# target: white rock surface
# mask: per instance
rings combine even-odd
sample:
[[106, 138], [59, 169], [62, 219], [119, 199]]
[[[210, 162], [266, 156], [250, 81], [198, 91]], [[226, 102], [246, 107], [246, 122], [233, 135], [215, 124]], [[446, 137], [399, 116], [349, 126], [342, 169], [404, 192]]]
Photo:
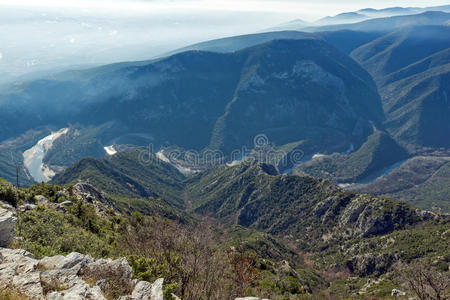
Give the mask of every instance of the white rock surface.
[[143, 281], [137, 283], [132, 293], [131, 298], [134, 300], [147, 300], [151, 299], [152, 287], [153, 286], [151, 283]]
[[46, 299], [51, 300], [83, 300], [87, 299], [98, 300], [106, 300], [101, 291], [99, 287], [96, 286], [92, 288], [84, 281], [81, 281], [69, 289], [63, 291], [57, 292], [52, 292], [48, 294]]
[[[60, 256], [46, 257], [40, 260], [34, 258], [32, 254], [24, 250], [0, 248], [0, 288], [18, 292], [31, 299], [74, 300], [90, 299], [95, 300], [106, 300], [101, 289], [109, 286], [106, 279], [100, 279], [93, 288], [83, 280], [83, 271], [88, 270], [94, 270], [96, 274], [118, 274], [122, 284], [128, 284], [133, 291], [131, 295], [124, 295], [119, 299], [126, 300], [163, 300], [163, 279], [158, 279], [152, 284], [145, 281], [132, 280], [132, 269], [125, 258], [120, 258], [116, 260], [102, 259], [95, 260], [90, 256], [74, 252], [66, 256]], [[44, 287], [54, 287], [55, 291], [50, 291], [45, 297], [43, 293]]]
[[8, 246], [6, 245], [11, 242], [14, 236], [16, 223], [17, 223], [17, 219], [18, 218], [14, 217], [13, 212], [0, 207], [0, 247]]
[[151, 291], [151, 298], [148, 300], [163, 300], [163, 283], [164, 279], [163, 278], [159, 278], [161, 279], [158, 279], [153, 283]]
[[44, 299], [43, 293], [43, 289], [41, 284], [39, 272], [33, 272], [31, 273], [23, 273], [13, 277], [12, 282], [12, 286], [16, 291], [29, 297], [33, 299]]

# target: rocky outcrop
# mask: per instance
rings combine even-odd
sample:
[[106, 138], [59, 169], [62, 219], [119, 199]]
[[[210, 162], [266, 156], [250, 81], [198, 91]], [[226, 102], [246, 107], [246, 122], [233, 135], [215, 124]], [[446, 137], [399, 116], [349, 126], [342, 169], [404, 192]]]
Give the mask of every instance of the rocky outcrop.
[[14, 237], [15, 227], [17, 222], [17, 218], [14, 215], [12, 211], [4, 209], [5, 208], [0, 207], [0, 247], [4, 247], [5, 246], [12, 241], [13, 237]]
[[387, 272], [392, 265], [400, 259], [396, 255], [390, 254], [377, 254], [367, 253], [369, 254], [360, 255], [356, 256], [347, 262], [347, 267], [351, 272], [360, 276], [364, 276], [373, 275], [378, 276]]
[[36, 195], [38, 196], [35, 196], [35, 203], [61, 212], [66, 212], [67, 210], [65, 206], [61, 204], [52, 202], [50, 201], [45, 197], [41, 195]]
[[[65, 189], [58, 192], [57, 197], [58, 200], [62, 199], [64, 195], [65, 199], [70, 199], [70, 197], [74, 197], [79, 200], [83, 201], [85, 204], [89, 204], [93, 205], [96, 211], [99, 216], [104, 216], [108, 210], [112, 209], [113, 211], [117, 211], [117, 208], [112, 200], [104, 193], [100, 191], [93, 186], [87, 183], [78, 183], [69, 189]], [[50, 201], [45, 197], [41, 195], [37, 195], [35, 198], [35, 203], [58, 211], [65, 212], [70, 209], [70, 207], [74, 205], [73, 201], [68, 200], [58, 203]], [[34, 207], [29, 208], [33, 209]]]
[[105, 214], [108, 209], [112, 208], [116, 208], [114, 203], [107, 195], [88, 183], [80, 182], [76, 184], [68, 191], [69, 195], [77, 197], [79, 200], [83, 200], [85, 204], [86, 203], [92, 204], [96, 208], [97, 214], [101, 215]]
[[88, 255], [77, 253], [72, 253], [66, 256], [56, 256], [37, 259], [30, 253], [24, 250], [0, 248], [0, 290], [13, 291], [27, 299], [45, 299], [56, 300], [89, 299], [102, 300], [109, 296], [114, 295], [123, 300], [163, 300], [163, 279], [159, 279], [152, 284], [145, 281], [132, 280], [132, 269], [124, 257], [116, 260], [106, 259], [94, 259]]

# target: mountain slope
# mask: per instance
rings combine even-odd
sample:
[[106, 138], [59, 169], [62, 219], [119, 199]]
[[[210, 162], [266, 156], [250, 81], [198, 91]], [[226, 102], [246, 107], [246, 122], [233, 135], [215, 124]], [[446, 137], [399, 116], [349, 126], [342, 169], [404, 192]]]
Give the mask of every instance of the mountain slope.
[[227, 52], [232, 52], [241, 50], [246, 48], [273, 41], [273, 40], [288, 39], [293, 39], [297, 40], [302, 39], [318, 39], [315, 35], [310, 33], [286, 30], [280, 31], [275, 31], [273, 32], [267, 32], [254, 34], [235, 36], [219, 39], [199, 43], [182, 48], [169, 53], [172, 54], [195, 50], [196, 51]]
[[408, 202], [425, 209], [441, 210], [445, 212], [450, 212], [450, 204], [448, 200], [450, 196], [450, 158], [446, 157], [414, 157], [405, 162], [398, 168], [389, 174], [378, 179], [374, 182], [366, 185], [357, 186], [354, 190], [358, 192], [370, 193], [376, 195], [381, 195]]
[[377, 173], [390, 166], [408, 157], [408, 153], [394, 140], [386, 133], [380, 131], [375, 131], [358, 150], [350, 154], [334, 154], [329, 156], [325, 156], [300, 165], [295, 171], [301, 173], [305, 173], [311, 176], [322, 178], [326, 178], [341, 183], [346, 183], [355, 182]]
[[410, 15], [379, 18], [373, 19], [351, 24], [344, 24], [323, 26], [319, 26], [302, 28], [303, 31], [310, 32], [328, 31], [347, 30], [361, 31], [388, 32], [405, 27], [411, 26], [432, 25], [446, 25], [450, 18], [450, 13], [435, 11], [428, 11], [423, 13]]
[[369, 17], [363, 14], [356, 12], [348, 12], [346, 13], [342, 13], [332, 17], [330, 16], [325, 17], [315, 22], [314, 25], [322, 25], [339, 24], [354, 23], [362, 21], [368, 19]]
[[183, 208], [182, 197], [182, 183], [184, 176], [173, 167], [148, 153], [147, 149], [139, 148], [126, 152], [120, 152], [112, 156], [103, 159], [87, 158], [81, 160], [53, 178], [52, 183], [65, 185], [82, 181], [86, 181], [96, 186], [104, 191], [113, 195], [134, 198], [162, 198], [172, 205], [178, 208]]
[[389, 271], [397, 261], [410, 261], [419, 257], [435, 257], [449, 252], [445, 245], [449, 238], [443, 233], [448, 229], [449, 221], [448, 216], [442, 216], [419, 210], [406, 203], [374, 196], [357, 194], [341, 190], [328, 181], [301, 176], [279, 175], [272, 166], [258, 163], [245, 163], [232, 167], [221, 167], [204, 172], [188, 180], [186, 189], [189, 211], [216, 218], [224, 225], [237, 224], [281, 237], [291, 245], [311, 254], [312, 259], [317, 267], [335, 271], [347, 271], [358, 276], [379, 276]]
[[450, 28], [445, 26], [415, 26], [409, 28], [398, 30], [377, 39], [357, 49], [351, 53], [351, 57], [360, 62], [363, 67], [370, 72], [376, 81], [383, 85], [383, 77], [384, 77], [427, 57], [450, 47]]
[[328, 43], [332, 45], [343, 52], [348, 55], [354, 50], [361, 46], [366, 44], [378, 38], [384, 34], [377, 32], [351, 31], [353, 30], [340, 30], [338, 31], [327, 31], [314, 33], [318, 36], [324, 39]]
[[14, 139], [10, 139], [1, 143], [0, 144], [0, 177], [5, 179], [12, 183], [16, 184], [16, 168], [18, 165], [19, 186], [28, 186], [34, 183], [34, 180], [25, 166], [23, 153], [32, 147], [42, 138], [49, 134], [50, 130], [46, 128], [39, 128], [27, 131], [27, 132]]
[[[210, 170], [195, 177], [189, 181], [187, 191], [192, 204], [191, 210], [197, 213], [214, 216], [226, 223], [235, 223], [274, 234], [291, 235], [302, 244], [316, 244], [322, 235], [335, 226], [351, 230], [353, 235], [368, 236], [383, 234], [416, 222], [417, 218], [412, 208], [405, 204], [385, 199], [353, 194], [341, 190], [328, 181], [306, 177], [286, 175], [279, 175], [273, 167], [269, 165], [254, 163], [248, 163], [233, 167], [222, 167]], [[333, 232], [336, 237], [340, 235], [337, 231]]]
[[351, 56], [365, 67], [372, 75], [377, 83], [383, 102], [384, 109], [387, 119], [385, 125], [388, 131], [399, 141], [404, 145], [409, 145], [410, 150], [414, 151], [415, 147], [449, 147], [450, 123], [448, 116], [450, 109], [448, 104], [450, 61], [450, 28], [442, 26], [427, 26], [423, 27], [415, 27], [397, 31], [375, 40], [353, 51]]
[[32, 82], [16, 89], [14, 93], [2, 96], [0, 102], [3, 109], [0, 114], [6, 120], [20, 117], [25, 121], [17, 126], [9, 126], [9, 131], [0, 133], [0, 138], [7, 138], [19, 133], [28, 126], [33, 128], [50, 122], [58, 128], [64, 128], [68, 123], [79, 124], [85, 127], [109, 124], [96, 138], [105, 142], [131, 135], [148, 137], [140, 145], [151, 143], [156, 149], [164, 144], [177, 145], [183, 148], [199, 150], [209, 147], [223, 151], [229, 151], [246, 146], [253, 146], [253, 138], [258, 134], [266, 134], [270, 140], [280, 145], [300, 140], [305, 137], [320, 142], [317, 133], [326, 133], [331, 136], [341, 136], [341, 141], [359, 143], [365, 139], [370, 130], [369, 121], [380, 123], [383, 119], [380, 101], [372, 79], [358, 64], [323, 41], [311, 39], [298, 40], [278, 40], [232, 53], [219, 53], [192, 51], [178, 54], [143, 65], [103, 68], [98, 71], [80, 72], [68, 82], [69, 75], [59, 80], [48, 80]]
[[[377, 95], [365, 84], [370, 84], [370, 78], [348, 59], [321, 41], [306, 40], [302, 41], [285, 40], [265, 44], [249, 50], [239, 84], [222, 115], [215, 124], [210, 146], [217, 149], [232, 149], [239, 145], [238, 141], [251, 139], [255, 135], [265, 133], [270, 140], [280, 144], [296, 141], [308, 136], [307, 128], [318, 130], [336, 130], [341, 133], [346, 132], [354, 132], [357, 120], [364, 118], [378, 122], [382, 119], [382, 114], [377, 105]], [[363, 92], [368, 99], [361, 101]], [[367, 132], [367, 128], [359, 127], [362, 132]], [[261, 100], [270, 98], [270, 102]], [[278, 63], [272, 64], [275, 59]]]

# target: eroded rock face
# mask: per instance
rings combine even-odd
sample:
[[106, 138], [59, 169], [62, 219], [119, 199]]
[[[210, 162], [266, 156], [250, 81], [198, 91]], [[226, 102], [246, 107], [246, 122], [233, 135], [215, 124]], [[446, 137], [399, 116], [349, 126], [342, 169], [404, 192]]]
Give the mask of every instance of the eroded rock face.
[[13, 212], [0, 207], [0, 247], [4, 247], [8, 245], [7, 244], [11, 242], [14, 236], [16, 223], [17, 223], [17, 219], [18, 218], [14, 217]]
[[122, 295], [119, 299], [138, 300], [163, 300], [163, 279], [159, 279], [152, 284], [145, 281], [132, 280], [132, 269], [125, 258], [120, 258], [116, 260], [106, 259], [94, 259], [90, 256], [74, 252], [66, 256], [60, 256], [46, 257], [40, 260], [35, 258], [32, 254], [24, 250], [0, 248], [0, 290], [15, 291], [26, 298], [35, 299], [68, 300], [86, 299], [105, 300], [105, 294], [118, 287], [125, 291], [124, 287], [129, 288], [129, 293]]

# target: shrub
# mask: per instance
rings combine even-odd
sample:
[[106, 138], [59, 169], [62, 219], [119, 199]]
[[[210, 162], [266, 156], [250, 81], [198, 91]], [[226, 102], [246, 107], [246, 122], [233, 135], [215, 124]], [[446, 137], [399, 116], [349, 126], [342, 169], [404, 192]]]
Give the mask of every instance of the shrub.
[[5, 180], [0, 178], [0, 200], [8, 203], [16, 207], [17, 206], [18, 198], [18, 190], [11, 184]]

